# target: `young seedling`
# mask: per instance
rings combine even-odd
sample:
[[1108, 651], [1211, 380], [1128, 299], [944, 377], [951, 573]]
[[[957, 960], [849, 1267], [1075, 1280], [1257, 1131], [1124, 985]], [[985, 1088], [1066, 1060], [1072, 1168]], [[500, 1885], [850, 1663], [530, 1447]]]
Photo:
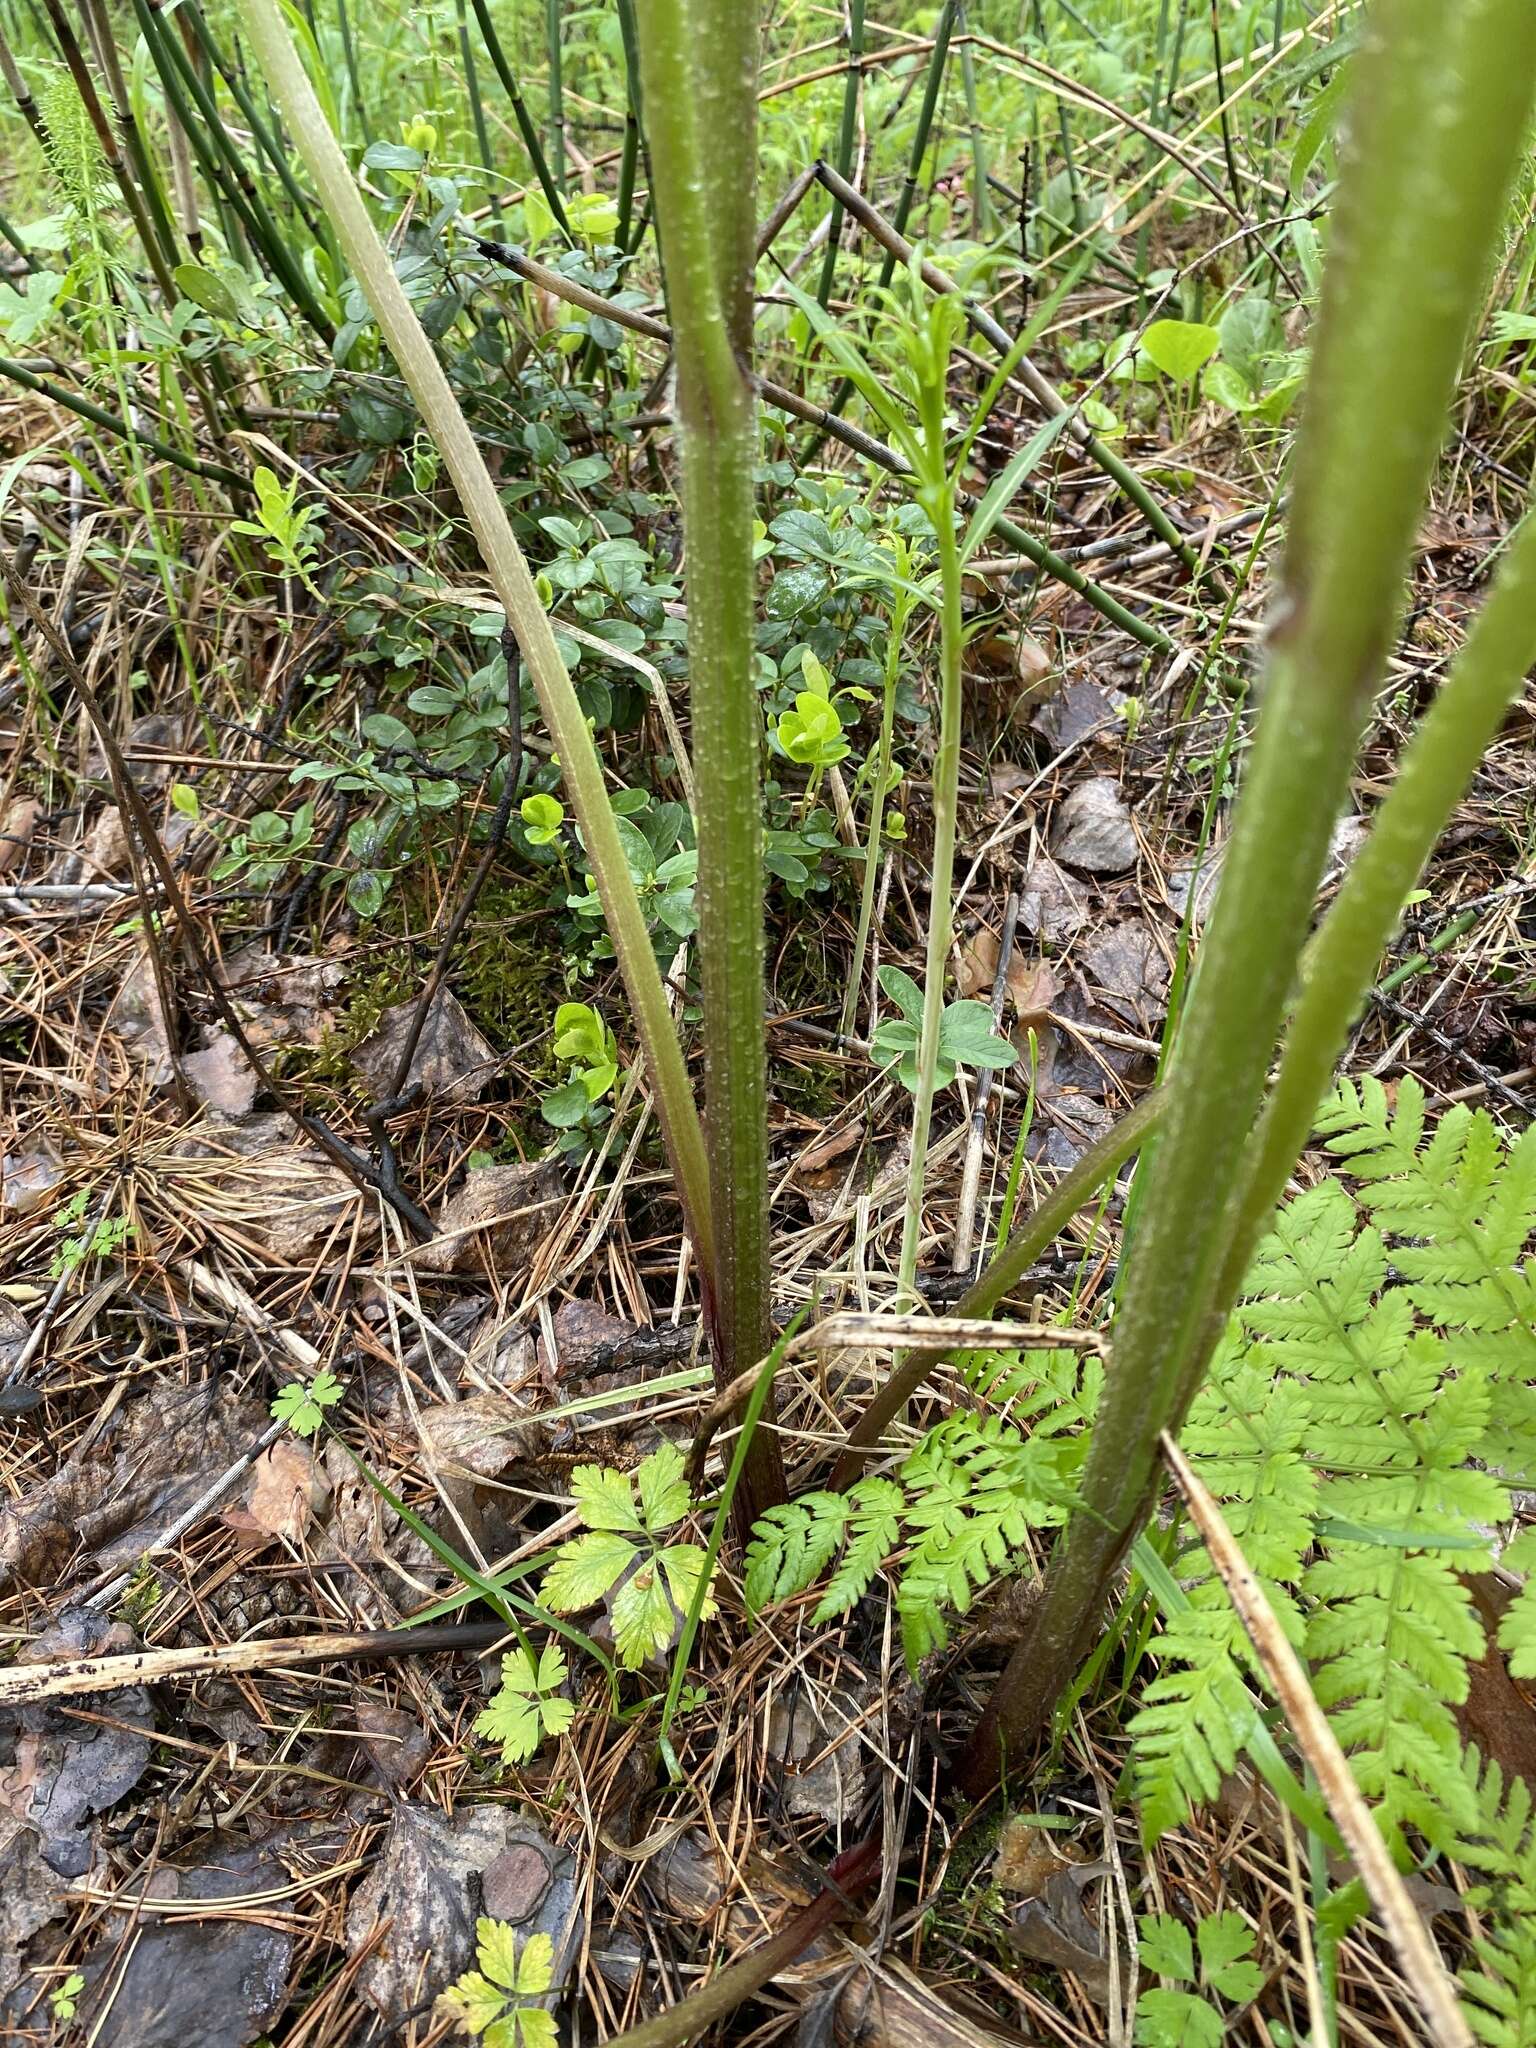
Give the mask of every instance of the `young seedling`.
[[521, 1646], [503, 1656], [501, 1685], [474, 1723], [476, 1733], [500, 1745], [505, 1762], [512, 1764], [528, 1760], [547, 1740], [560, 1735], [572, 1724], [576, 1710], [575, 1703], [564, 1695], [568, 1662], [558, 1642], [549, 1641], [536, 1658], [531, 1648]]
[[[631, 1671], [665, 1652], [674, 1641], [708, 1564], [705, 1549], [694, 1542], [667, 1542], [667, 1533], [693, 1511], [694, 1502], [684, 1472], [684, 1453], [674, 1445], [665, 1444], [642, 1461], [632, 1476], [593, 1464], [577, 1468], [571, 1481], [575, 1503], [588, 1532], [560, 1546], [541, 1584], [542, 1602], [554, 1613], [569, 1615], [608, 1599], [619, 1663]], [[715, 1610], [708, 1593], [700, 1611], [706, 1616]]]
[[461, 2030], [482, 2040], [485, 2048], [555, 2048], [557, 2033], [555, 2017], [547, 2007], [533, 2002], [549, 1992], [553, 1979], [554, 1951], [550, 1935], [541, 1932], [530, 1935], [520, 1944], [515, 1930], [504, 1922], [481, 1916], [477, 1923], [477, 1970], [464, 1973], [440, 2000], [455, 2013]]
[[313, 1437], [327, 1420], [329, 1410], [343, 1399], [345, 1387], [328, 1369], [322, 1368], [310, 1382], [294, 1381], [284, 1386], [272, 1401], [270, 1411], [274, 1419], [285, 1424], [303, 1439]]

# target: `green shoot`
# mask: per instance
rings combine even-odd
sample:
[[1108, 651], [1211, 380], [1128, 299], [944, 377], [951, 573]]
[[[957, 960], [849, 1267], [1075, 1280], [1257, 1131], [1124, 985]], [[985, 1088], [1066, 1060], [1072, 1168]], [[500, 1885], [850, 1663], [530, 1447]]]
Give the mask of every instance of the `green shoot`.
[[519, 1763], [534, 1755], [544, 1741], [558, 1736], [572, 1724], [576, 1710], [574, 1702], [562, 1694], [567, 1677], [567, 1660], [558, 1642], [549, 1641], [536, 1659], [530, 1648], [521, 1646], [503, 1656], [500, 1686], [474, 1724], [476, 1733], [499, 1744], [507, 1764]]
[[439, 2001], [454, 2011], [463, 2032], [483, 2040], [484, 2048], [554, 2048], [558, 2037], [555, 2018], [549, 2007], [531, 2002], [549, 1993], [553, 1982], [554, 1952], [550, 1935], [541, 1932], [530, 1935], [520, 1945], [515, 1930], [506, 1923], [481, 1916], [477, 1923], [477, 1970], [464, 1973]]
[[310, 1382], [293, 1381], [283, 1387], [272, 1401], [270, 1411], [274, 1419], [291, 1428], [296, 1435], [306, 1439], [315, 1436], [328, 1418], [328, 1411], [343, 1399], [345, 1387], [328, 1369], [322, 1368]]

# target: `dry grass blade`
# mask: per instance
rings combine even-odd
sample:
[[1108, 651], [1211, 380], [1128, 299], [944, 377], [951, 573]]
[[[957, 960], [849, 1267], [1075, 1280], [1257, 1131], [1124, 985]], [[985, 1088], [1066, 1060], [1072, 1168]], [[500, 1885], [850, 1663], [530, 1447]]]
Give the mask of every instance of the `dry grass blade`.
[[1341, 1748], [1313, 1692], [1304, 1669], [1214, 1501], [1166, 1431], [1161, 1438], [1161, 1451], [1300, 1747], [1317, 1778], [1319, 1789], [1356, 1863], [1358, 1872], [1427, 2018], [1438, 2048], [1473, 2048], [1473, 2039], [1451, 1980], [1397, 1869], [1393, 1864]]

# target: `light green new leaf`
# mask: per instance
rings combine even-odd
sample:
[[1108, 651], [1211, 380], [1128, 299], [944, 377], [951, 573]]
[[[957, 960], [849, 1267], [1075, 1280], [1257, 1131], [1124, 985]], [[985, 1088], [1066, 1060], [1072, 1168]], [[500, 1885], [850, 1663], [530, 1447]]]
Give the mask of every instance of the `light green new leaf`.
[[1143, 1966], [1161, 1976], [1178, 1981], [1194, 1981], [1196, 1974], [1193, 1947], [1189, 1930], [1183, 1923], [1169, 1916], [1152, 1915], [1139, 1917], [1140, 1959]]
[[1217, 350], [1221, 339], [1216, 330], [1202, 324], [1166, 319], [1151, 323], [1138, 342], [1139, 351], [1162, 373], [1178, 383], [1188, 383]]
[[482, 1975], [472, 1971], [467, 1972], [442, 1994], [443, 2002], [452, 2006], [460, 2012], [465, 2029], [472, 2035], [481, 2035], [496, 2021], [506, 2002], [505, 1993]]
[[628, 1669], [639, 1669], [648, 1656], [666, 1651], [674, 1639], [682, 1616], [673, 1602], [662, 1573], [654, 1561], [641, 1566], [614, 1597], [611, 1616], [614, 1636], [621, 1663]]
[[[680, 1544], [669, 1547], [659, 1554], [658, 1562], [664, 1574], [674, 1603], [685, 1611], [689, 1608], [707, 1563], [707, 1555], [702, 1545]], [[700, 1609], [701, 1617], [707, 1618], [717, 1612], [715, 1600], [707, 1592]]]
[[1137, 2006], [1135, 2040], [1143, 2048], [1221, 2048], [1225, 2029], [1220, 2014], [1202, 1998], [1189, 1992], [1164, 1988], [1154, 1988], [1141, 1993]]
[[1232, 2002], [1244, 2002], [1256, 1996], [1264, 1981], [1264, 1972], [1252, 1958], [1253, 1933], [1239, 1913], [1224, 1910], [1202, 1918], [1197, 1924], [1196, 1939], [1200, 1957], [1202, 1980]]
[[542, 1599], [556, 1613], [574, 1612], [597, 1603], [638, 1555], [636, 1547], [615, 1531], [598, 1530], [560, 1546], [542, 1582]]
[[684, 1474], [685, 1460], [683, 1451], [676, 1445], [667, 1442], [640, 1463], [636, 1476], [641, 1504], [641, 1518], [645, 1528], [652, 1536], [665, 1531], [684, 1517], [692, 1506], [690, 1491]]
[[595, 1465], [577, 1467], [572, 1476], [572, 1493], [583, 1520], [589, 1529], [641, 1533], [643, 1525], [636, 1509], [630, 1480], [624, 1473]]

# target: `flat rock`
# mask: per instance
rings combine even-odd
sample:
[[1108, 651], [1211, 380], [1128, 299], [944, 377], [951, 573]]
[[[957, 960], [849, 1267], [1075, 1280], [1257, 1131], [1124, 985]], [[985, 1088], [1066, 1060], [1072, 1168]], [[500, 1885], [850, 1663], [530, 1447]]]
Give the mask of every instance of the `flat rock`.
[[388, 2018], [443, 1992], [475, 1959], [475, 1922], [483, 1912], [498, 1918], [493, 1901], [521, 1910], [520, 1933], [549, 1932], [555, 1949], [555, 1983], [560, 1982], [579, 1932], [574, 1864], [502, 1805], [461, 1806], [451, 1817], [426, 1804], [401, 1801], [375, 1865], [353, 1896], [345, 1924], [349, 1953], [369, 1952], [356, 1981], [363, 1996]]

